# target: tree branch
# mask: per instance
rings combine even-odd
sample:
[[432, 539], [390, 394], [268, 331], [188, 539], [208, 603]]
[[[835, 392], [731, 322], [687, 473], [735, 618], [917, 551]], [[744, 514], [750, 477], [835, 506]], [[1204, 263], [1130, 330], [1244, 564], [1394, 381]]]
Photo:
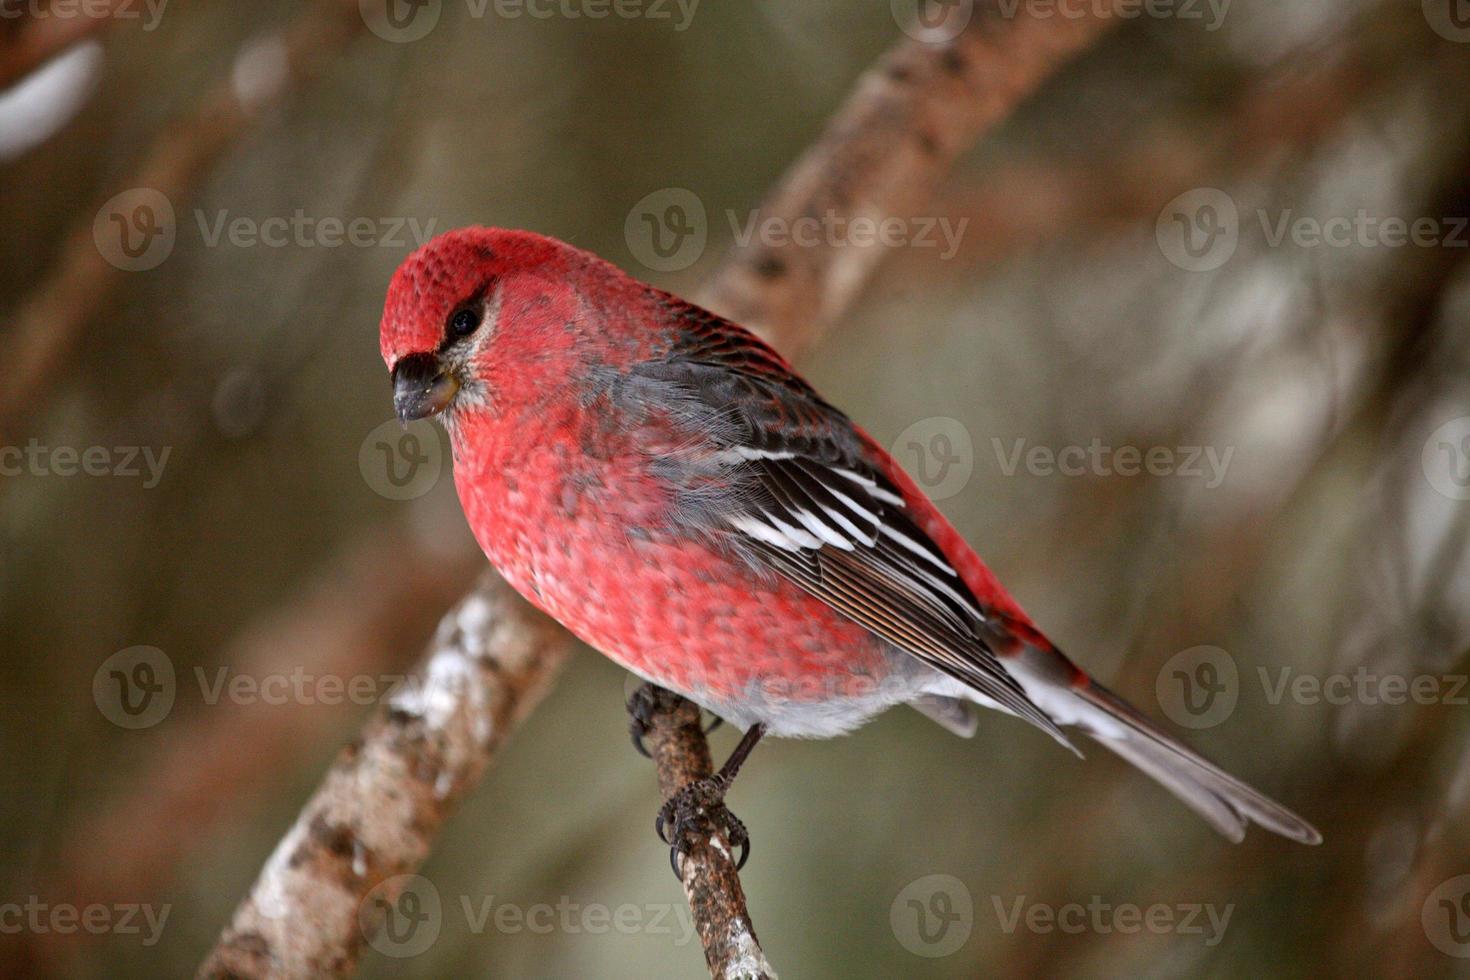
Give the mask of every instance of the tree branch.
[[[1064, 62], [1096, 41], [1113, 22], [1090, 6], [1078, 16], [1028, 17], [1021, 6], [1008, 17], [994, 0], [975, 4], [969, 25], [954, 40], [938, 45], [915, 40], [895, 46], [861, 77], [852, 95], [811, 148], [797, 161], [760, 208], [760, 219], [834, 215], [846, 218], [913, 217], [926, 206], [958, 155], [1006, 117]], [[699, 297], [702, 304], [762, 334], [792, 360], [808, 349], [846, 309], [886, 251], [880, 242], [864, 248], [849, 242], [803, 243], [791, 236], [780, 245], [758, 243], [732, 254]], [[969, 4], [956, 4], [950, 14], [964, 14]]]
[[[355, 0], [319, 0], [287, 30], [261, 38], [240, 50], [233, 73], [204, 94], [191, 115], [171, 125], [134, 171], [116, 190], [143, 188], [163, 194], [174, 206], [189, 198], [208, 169], [274, 105], [319, 74], [327, 63], [364, 29], [363, 15]], [[94, 239], [94, 211], [81, 216], [68, 237], [52, 273], [18, 307], [0, 345], [0, 358], [12, 366], [12, 381], [0, 389], [0, 434], [14, 431], [25, 416], [35, 409], [46, 382], [56, 371], [86, 324], [103, 310], [108, 299], [129, 273], [109, 263]], [[101, 21], [96, 17], [74, 16], [63, 23]]]
[[[775, 976], [760, 947], [748, 911], [731, 844], [723, 830], [706, 819], [700, 833], [688, 836], [677, 867], [711, 975], [718, 980], [763, 980]], [[714, 769], [698, 706], [661, 688], [650, 688], [654, 698], [649, 718], [650, 727], [645, 742], [656, 765], [661, 795], [666, 801], [690, 783], [711, 776]]]
[[[342, 751], [324, 781], [266, 863], [256, 883], [199, 972], [202, 977], [299, 977], [346, 976], [354, 969], [363, 943], [381, 927], [386, 906], [398, 900], [405, 876], [421, 865], [445, 820], [480, 777], [503, 742], [547, 692], [574, 645], [569, 634], [518, 596], [498, 577], [488, 573], [478, 588], [446, 616], [414, 677], [375, 716], [360, 738]], [[370, 892], [384, 902], [365, 902]]]
[[[493, 737], [455, 741], [453, 768], [446, 765], [445, 726], [428, 727], [388, 707], [339, 761], [279, 846], [200, 973], [208, 977], [343, 975], [352, 968], [365, 938], [381, 925], [382, 916], [356, 914], [370, 890], [419, 866], [448, 811], [479, 777], [505, 735], [547, 688], [570, 648], [570, 637], [515, 596], [501, 580], [491, 576], [447, 618], [422, 672], [432, 681], [437, 673], [472, 674], [477, 684], [431, 684], [436, 712], [454, 718], [453, 732], [485, 728]], [[763, 207], [764, 216], [789, 220], [830, 210], [841, 216], [911, 216], [924, 205], [956, 156], [1011, 111], [1059, 65], [1094, 40], [1109, 23], [1099, 16], [1003, 19], [994, 3], [980, 5], [967, 29], [947, 43], [903, 42], [866, 73], [818, 142], [799, 160]], [[883, 254], [883, 247], [802, 247], [792, 244], [733, 252], [699, 300], [751, 326], [788, 353], [806, 348], [842, 313]], [[682, 879], [714, 977], [761, 977], [772, 973], [756, 939], [727, 843], [716, 836], [685, 857]], [[652, 715], [651, 742], [665, 799], [691, 779], [711, 773], [710, 756], [695, 706], [671, 694]], [[424, 794], [448, 773], [452, 793]], [[355, 869], [358, 854], [371, 854], [364, 874]]]

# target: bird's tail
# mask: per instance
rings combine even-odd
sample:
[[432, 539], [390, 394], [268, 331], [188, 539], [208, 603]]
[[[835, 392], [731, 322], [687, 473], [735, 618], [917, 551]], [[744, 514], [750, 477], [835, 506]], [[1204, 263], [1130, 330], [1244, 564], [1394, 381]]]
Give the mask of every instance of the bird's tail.
[[1072, 693], [1078, 702], [1076, 723], [1096, 741], [1156, 780], [1231, 841], [1242, 841], [1247, 825], [1253, 822], [1284, 837], [1307, 844], [1321, 844], [1321, 834], [1298, 815], [1234, 777], [1169, 735], [1116, 694], [1091, 679], [1073, 686]]
[[1284, 837], [1307, 844], [1320, 844], [1321, 833], [1295, 813], [1234, 777], [1183, 744], [1069, 660], [1037, 631], [1022, 624], [1007, 631], [1018, 639], [1002, 662], [1021, 684], [1032, 701], [1058, 725], [1075, 727], [1161, 784], [1231, 841], [1242, 841], [1247, 826], [1252, 822]]

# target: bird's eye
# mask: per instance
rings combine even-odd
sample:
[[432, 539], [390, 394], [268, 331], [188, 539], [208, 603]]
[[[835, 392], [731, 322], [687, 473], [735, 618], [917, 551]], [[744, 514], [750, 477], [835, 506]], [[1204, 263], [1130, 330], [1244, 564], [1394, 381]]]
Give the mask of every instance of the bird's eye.
[[481, 313], [477, 310], [469, 308], [462, 308], [452, 314], [449, 321], [449, 330], [454, 337], [461, 338], [469, 336], [477, 330], [481, 322]]

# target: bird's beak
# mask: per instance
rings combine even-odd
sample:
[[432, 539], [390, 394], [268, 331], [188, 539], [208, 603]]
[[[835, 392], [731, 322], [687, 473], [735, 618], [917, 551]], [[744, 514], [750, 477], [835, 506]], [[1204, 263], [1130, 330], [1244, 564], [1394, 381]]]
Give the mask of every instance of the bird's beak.
[[398, 361], [392, 372], [395, 411], [403, 424], [441, 412], [451, 403], [460, 386], [458, 379], [442, 367], [434, 354], [416, 353], [405, 357]]

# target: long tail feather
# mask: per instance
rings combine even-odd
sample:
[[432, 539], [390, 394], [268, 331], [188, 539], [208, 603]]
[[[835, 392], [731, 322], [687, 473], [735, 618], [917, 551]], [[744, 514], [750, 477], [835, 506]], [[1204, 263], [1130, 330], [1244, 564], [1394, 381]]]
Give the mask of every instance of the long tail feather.
[[[1307, 844], [1321, 844], [1321, 834], [1299, 816], [1219, 768], [1159, 728], [1120, 697], [1091, 680], [1074, 692], [1086, 706], [1079, 714], [1078, 724], [1100, 743], [1156, 780], [1233, 842], [1241, 841], [1248, 823], [1253, 822], [1284, 837]], [[1101, 724], [1088, 724], [1088, 711], [1102, 714]]]

